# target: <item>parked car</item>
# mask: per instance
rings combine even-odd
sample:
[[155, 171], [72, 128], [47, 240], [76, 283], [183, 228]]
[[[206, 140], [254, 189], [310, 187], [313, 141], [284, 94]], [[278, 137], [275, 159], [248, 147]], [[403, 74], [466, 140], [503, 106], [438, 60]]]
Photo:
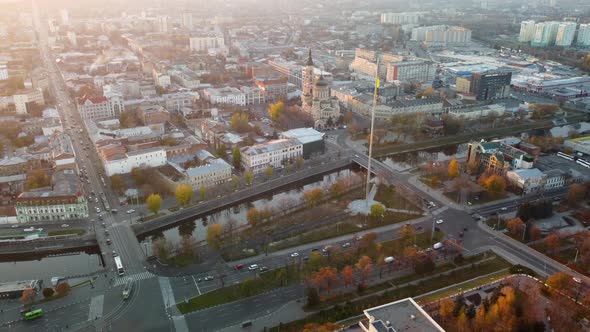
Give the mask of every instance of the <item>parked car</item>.
[[253, 264], [249, 266], [248, 269], [249, 270], [251, 271], [256, 270], [258, 269], [258, 265], [257, 264]]
[[260, 266], [260, 271], [261, 273], [267, 271], [268, 271], [268, 267], [264, 266], [262, 266], [261, 268]]
[[442, 219], [440, 219], [436, 221], [436, 224], [441, 224], [445, 221]]
[[214, 277], [212, 276], [206, 276], [204, 279], [204, 281], [209, 281], [214, 279]]
[[235, 271], [236, 270], [240, 270], [243, 269], [244, 265], [245, 264], [238, 264], [234, 266]]
[[61, 228], [67, 228], [70, 226], [67, 224], [63, 224], [62, 223]]
[[290, 257], [296, 258], [294, 257], [299, 257], [299, 253], [295, 252], [293, 253], [292, 254], [291, 252]]
[[135, 210], [134, 209], [130, 209], [126, 211], [127, 214], [131, 214], [135, 212]]
[[351, 243], [347, 242], [342, 244], [342, 248], [347, 248], [351, 246]]

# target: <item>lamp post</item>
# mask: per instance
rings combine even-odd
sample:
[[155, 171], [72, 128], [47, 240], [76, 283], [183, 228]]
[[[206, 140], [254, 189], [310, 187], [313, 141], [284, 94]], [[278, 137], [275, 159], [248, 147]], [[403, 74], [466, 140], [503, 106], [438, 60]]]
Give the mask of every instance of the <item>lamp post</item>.
[[431, 242], [432, 242], [434, 238], [435, 224], [435, 218], [433, 215], [433, 220], [431, 232]]

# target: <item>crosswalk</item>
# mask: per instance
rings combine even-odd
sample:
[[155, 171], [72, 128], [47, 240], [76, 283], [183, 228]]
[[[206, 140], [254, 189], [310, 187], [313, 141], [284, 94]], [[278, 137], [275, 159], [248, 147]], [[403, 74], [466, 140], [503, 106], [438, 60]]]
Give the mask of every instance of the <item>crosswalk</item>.
[[136, 281], [148, 279], [155, 277], [154, 273], [148, 272], [140, 272], [142, 273], [133, 274], [118, 278], [115, 280], [114, 287], [116, 287], [121, 286], [125, 284], [127, 280], [132, 279], [130, 280]]

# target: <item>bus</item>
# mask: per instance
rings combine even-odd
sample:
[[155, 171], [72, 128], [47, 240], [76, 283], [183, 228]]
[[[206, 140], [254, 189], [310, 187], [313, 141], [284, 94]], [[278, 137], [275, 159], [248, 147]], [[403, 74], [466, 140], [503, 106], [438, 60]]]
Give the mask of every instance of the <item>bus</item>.
[[41, 309], [37, 309], [25, 313], [24, 316], [24, 320], [31, 320], [42, 317], [43, 315], [43, 310]]
[[557, 152], [557, 156], [562, 158], [565, 159], [572, 161], [574, 161], [574, 156], [572, 155], [566, 154], [562, 152]]
[[118, 275], [121, 276], [125, 275], [124, 274], [124, 270], [123, 265], [122, 265], [120, 256], [115, 256], [114, 259]]
[[590, 168], [590, 162], [587, 161], [587, 160], [579, 158], [580, 159], [577, 159], [576, 163], [577, 163], [587, 168]]
[[133, 281], [132, 279], [128, 279], [125, 284], [125, 286], [122, 295], [124, 300], [127, 300], [129, 297], [132, 291], [133, 287]]

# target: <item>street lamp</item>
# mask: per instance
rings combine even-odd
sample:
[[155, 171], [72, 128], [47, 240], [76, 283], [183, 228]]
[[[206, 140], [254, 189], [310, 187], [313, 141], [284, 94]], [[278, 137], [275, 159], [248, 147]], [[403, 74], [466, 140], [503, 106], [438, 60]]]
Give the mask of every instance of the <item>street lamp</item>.
[[431, 242], [432, 242], [434, 238], [435, 224], [435, 218], [433, 215], [433, 220], [431, 232]]

